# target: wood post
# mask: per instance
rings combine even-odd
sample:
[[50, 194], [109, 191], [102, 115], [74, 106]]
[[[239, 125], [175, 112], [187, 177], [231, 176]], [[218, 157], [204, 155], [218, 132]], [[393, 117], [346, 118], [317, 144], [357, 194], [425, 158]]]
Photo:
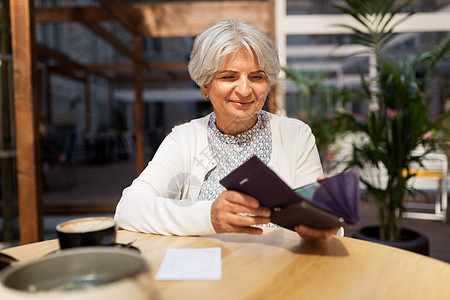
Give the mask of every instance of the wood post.
[[19, 219], [20, 223], [20, 240], [22, 244], [36, 242], [43, 239], [42, 198], [41, 165], [39, 144], [39, 108], [37, 94], [37, 77], [36, 58], [34, 49], [35, 41], [34, 0], [27, 1], [10, 1], [11, 19], [12, 47], [14, 82], [14, 100], [16, 135], [18, 192]]
[[136, 156], [136, 175], [140, 174], [145, 167], [146, 163], [145, 147], [144, 124], [144, 108], [142, 86], [143, 71], [142, 62], [142, 37], [138, 35], [134, 35], [134, 58], [135, 80], [135, 92], [134, 115], [135, 133], [136, 153], [135, 158]]

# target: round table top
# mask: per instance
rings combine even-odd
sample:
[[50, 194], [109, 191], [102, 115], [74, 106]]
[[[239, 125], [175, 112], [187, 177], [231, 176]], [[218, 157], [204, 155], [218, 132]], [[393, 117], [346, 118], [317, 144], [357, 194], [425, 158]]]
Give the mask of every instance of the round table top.
[[[150, 265], [149, 280], [154, 287], [156, 299], [330, 299], [450, 299], [450, 264], [418, 254], [383, 245], [345, 237], [334, 236], [325, 240], [313, 241], [302, 240], [295, 232], [284, 229], [265, 228], [263, 235], [231, 234], [221, 234], [193, 237], [165, 236], [139, 233], [121, 230], [117, 236], [117, 242], [124, 243], [137, 239], [132, 245], [139, 249]], [[169, 248], [206, 248], [220, 246], [222, 255], [222, 278], [218, 280], [188, 281], [155, 281], [154, 277], [160, 266], [164, 256]], [[17, 258], [20, 263], [37, 259], [60, 248], [56, 239], [2, 250], [2, 252]]]

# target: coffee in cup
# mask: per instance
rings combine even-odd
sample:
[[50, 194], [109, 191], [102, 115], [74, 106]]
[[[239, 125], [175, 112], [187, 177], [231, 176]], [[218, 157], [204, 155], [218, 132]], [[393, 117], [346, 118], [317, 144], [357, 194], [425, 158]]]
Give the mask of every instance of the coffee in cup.
[[59, 241], [60, 247], [62, 249], [77, 247], [94, 246], [110, 246], [115, 244], [117, 223], [112, 218], [102, 217], [91, 217], [89, 218], [82, 218], [70, 220], [57, 225], [56, 229]]

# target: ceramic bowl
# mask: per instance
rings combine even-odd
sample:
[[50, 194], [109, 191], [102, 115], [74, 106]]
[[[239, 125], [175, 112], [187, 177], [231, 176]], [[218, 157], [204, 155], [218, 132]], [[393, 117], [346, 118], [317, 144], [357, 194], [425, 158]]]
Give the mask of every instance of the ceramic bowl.
[[53, 254], [45, 256], [41, 259], [7, 268], [0, 275], [0, 299], [84, 299], [152, 299], [153, 288], [148, 265], [143, 256], [134, 251], [111, 247], [86, 247], [69, 249]]

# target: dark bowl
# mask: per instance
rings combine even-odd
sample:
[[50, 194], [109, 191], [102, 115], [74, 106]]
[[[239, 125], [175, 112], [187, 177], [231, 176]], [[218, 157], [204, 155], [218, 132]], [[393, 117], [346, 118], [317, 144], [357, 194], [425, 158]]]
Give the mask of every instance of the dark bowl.
[[91, 218], [83, 218], [71, 220], [58, 224], [56, 228], [57, 233], [60, 246], [61, 249], [64, 249], [76, 247], [97, 246], [111, 246], [115, 244], [117, 227], [116, 223], [113, 219], [104, 217], [93, 217]]

